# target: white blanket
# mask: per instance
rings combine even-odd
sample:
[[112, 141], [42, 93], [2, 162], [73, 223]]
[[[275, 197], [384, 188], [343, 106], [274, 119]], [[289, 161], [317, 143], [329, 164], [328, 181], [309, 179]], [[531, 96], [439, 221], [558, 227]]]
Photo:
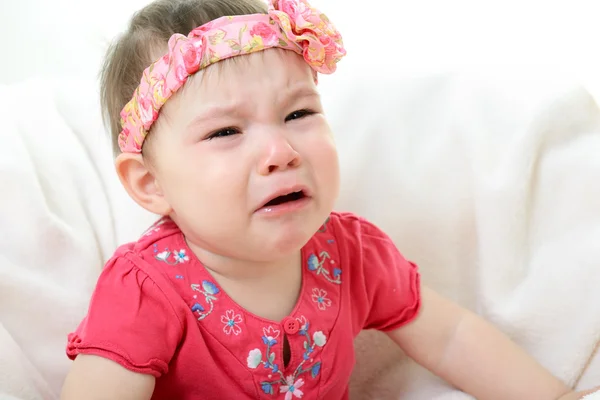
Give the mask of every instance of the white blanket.
[[[335, 94], [344, 103], [335, 105], [332, 119], [339, 138], [345, 177], [341, 207], [361, 212], [387, 230], [407, 257], [421, 265], [425, 283], [490, 319], [566, 383], [584, 388], [600, 384], [600, 355], [594, 356], [600, 337], [600, 128], [600, 112], [588, 93], [570, 82], [552, 76], [503, 74], [430, 78], [400, 84], [373, 77]], [[448, 387], [412, 363], [397, 363], [398, 351], [379, 335], [372, 334], [357, 341], [362, 354], [353, 388], [360, 398], [389, 399], [443, 399], [461, 399], [469, 397], [449, 391]]]
[[0, 392], [26, 399], [56, 399], [70, 362], [64, 354], [66, 334], [74, 328], [85, 313], [91, 291], [104, 262], [121, 242], [135, 238], [151, 218], [137, 210], [120, 190], [112, 169], [109, 147], [100, 121], [95, 82], [47, 82], [33, 80], [22, 84], [0, 88], [0, 118], [3, 122], [0, 135]]
[[[334, 79], [322, 79], [325, 104], [338, 139], [344, 179], [339, 208], [355, 211], [373, 220], [390, 233], [406, 256], [419, 263], [426, 283], [493, 321], [564, 381], [584, 387], [600, 384], [600, 356], [593, 356], [600, 334], [600, 193], [600, 113], [587, 92], [571, 84], [529, 76], [439, 76], [406, 82], [341, 71]], [[98, 272], [118, 243], [134, 239], [153, 217], [139, 210], [124, 194], [114, 176], [107, 142], [100, 123], [95, 82], [31, 82], [0, 88], [0, 274], [0, 399], [56, 399], [69, 364], [64, 354], [66, 335], [83, 316]], [[354, 399], [467, 399], [404, 358], [382, 335], [367, 332], [357, 341], [358, 363], [352, 386]]]

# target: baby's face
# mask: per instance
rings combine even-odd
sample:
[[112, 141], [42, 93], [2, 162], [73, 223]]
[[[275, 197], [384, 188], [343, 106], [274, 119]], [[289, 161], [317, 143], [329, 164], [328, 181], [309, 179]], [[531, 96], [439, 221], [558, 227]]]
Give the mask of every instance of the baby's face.
[[316, 232], [333, 208], [339, 189], [339, 170], [337, 154], [330, 128], [325, 118], [312, 71], [302, 58], [293, 52], [281, 50], [267, 50], [246, 56], [199, 73], [187, 82], [183, 90], [163, 107], [152, 143], [155, 176], [166, 199], [172, 208], [172, 218], [178, 223], [191, 245], [216, 255], [250, 261], [271, 261], [297, 250]]

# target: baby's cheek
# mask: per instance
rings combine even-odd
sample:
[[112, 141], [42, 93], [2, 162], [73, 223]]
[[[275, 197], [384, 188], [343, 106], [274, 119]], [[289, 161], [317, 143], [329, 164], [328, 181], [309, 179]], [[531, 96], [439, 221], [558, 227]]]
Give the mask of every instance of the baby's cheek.
[[337, 197], [339, 189], [340, 173], [338, 155], [333, 139], [328, 138], [314, 145], [314, 168], [317, 174], [317, 178], [322, 189], [327, 189], [331, 196], [333, 198]]
[[313, 151], [321, 167], [333, 172], [338, 170], [338, 155], [336, 146], [332, 136], [323, 136], [323, 138], [313, 145]]

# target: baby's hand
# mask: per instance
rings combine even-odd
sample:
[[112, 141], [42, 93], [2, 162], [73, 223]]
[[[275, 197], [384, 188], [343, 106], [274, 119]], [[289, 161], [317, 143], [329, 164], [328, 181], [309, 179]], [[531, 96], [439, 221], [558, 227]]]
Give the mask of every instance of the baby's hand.
[[582, 399], [589, 400], [600, 400], [600, 386], [590, 390], [577, 392], [570, 392], [560, 397], [558, 400], [578, 400]]

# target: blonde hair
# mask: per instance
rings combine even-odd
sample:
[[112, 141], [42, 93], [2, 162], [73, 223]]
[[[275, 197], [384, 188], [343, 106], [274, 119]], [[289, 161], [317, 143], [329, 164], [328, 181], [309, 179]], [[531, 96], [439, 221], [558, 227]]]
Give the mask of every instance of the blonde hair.
[[144, 69], [163, 55], [167, 48], [168, 39], [175, 33], [186, 35], [195, 28], [222, 16], [267, 13], [267, 4], [260, 0], [156, 0], [134, 14], [125, 33], [109, 46], [101, 72], [101, 105], [104, 122], [110, 130], [114, 154], [119, 154], [118, 137], [121, 130], [120, 111], [131, 98], [140, 81]]

